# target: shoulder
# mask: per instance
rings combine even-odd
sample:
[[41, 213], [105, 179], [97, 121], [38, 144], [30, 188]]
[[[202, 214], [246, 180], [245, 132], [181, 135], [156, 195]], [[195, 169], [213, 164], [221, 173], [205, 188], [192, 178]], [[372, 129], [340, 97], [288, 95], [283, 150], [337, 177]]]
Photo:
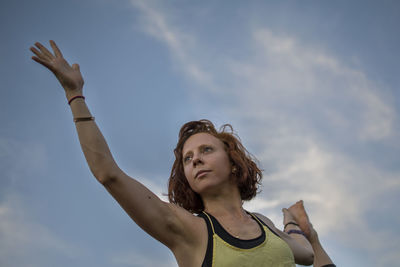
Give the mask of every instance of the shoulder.
[[288, 235], [276, 227], [272, 221], [267, 217], [259, 213], [251, 213], [254, 215], [258, 218], [271, 230], [277, 235], [283, 239], [287, 239], [288, 237]]
[[261, 220], [272, 230], [284, 241], [285, 241], [291, 250], [295, 259], [295, 262], [299, 264], [307, 265], [311, 265], [313, 261], [313, 251], [305, 247], [307, 244], [298, 240], [296, 240], [286, 233], [276, 228], [271, 220], [261, 214], [257, 213], [252, 213], [256, 216]]
[[274, 224], [270, 219], [263, 215], [259, 213], [251, 213], [254, 215], [258, 218], [269, 227], [275, 230], [276, 228]]

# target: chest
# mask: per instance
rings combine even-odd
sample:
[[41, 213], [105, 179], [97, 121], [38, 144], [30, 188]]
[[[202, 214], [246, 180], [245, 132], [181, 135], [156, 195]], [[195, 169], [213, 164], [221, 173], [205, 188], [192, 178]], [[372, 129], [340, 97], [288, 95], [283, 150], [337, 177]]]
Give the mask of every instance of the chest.
[[[251, 224], [239, 225], [233, 222], [219, 220], [205, 213], [208, 230], [208, 243], [206, 255], [203, 262], [202, 267], [209, 267], [248, 266], [271, 267], [269, 266], [284, 267], [291, 267], [295, 266], [292, 252], [286, 243], [266, 226], [255, 218], [255, 225]], [[231, 234], [235, 232], [243, 235], [238, 238]], [[230, 228], [229, 233], [227, 228]]]
[[261, 227], [256, 221], [252, 219], [248, 219], [244, 221], [237, 221], [229, 219], [218, 219], [218, 221], [221, 227], [230, 235], [234, 237], [239, 239], [246, 240], [254, 239], [262, 235], [262, 229]]

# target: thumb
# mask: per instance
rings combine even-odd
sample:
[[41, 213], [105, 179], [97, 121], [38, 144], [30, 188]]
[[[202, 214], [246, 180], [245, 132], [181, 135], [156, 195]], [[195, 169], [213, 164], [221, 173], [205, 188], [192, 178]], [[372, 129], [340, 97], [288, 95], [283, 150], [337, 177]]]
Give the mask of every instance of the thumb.
[[287, 210], [289, 209], [283, 208], [282, 210], [284, 218], [288, 218], [291, 217], [290, 214], [291, 213]]
[[78, 70], [79, 72], [80, 68], [79, 64], [76, 63], [72, 65], [72, 67], [74, 70]]

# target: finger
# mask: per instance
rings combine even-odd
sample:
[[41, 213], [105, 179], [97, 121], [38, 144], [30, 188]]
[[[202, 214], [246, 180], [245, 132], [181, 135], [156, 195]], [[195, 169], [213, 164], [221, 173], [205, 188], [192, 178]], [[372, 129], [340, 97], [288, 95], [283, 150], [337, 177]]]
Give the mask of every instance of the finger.
[[80, 67], [79, 64], [75, 63], [72, 65], [72, 67], [75, 71], [76, 70], [80, 71]]
[[42, 53], [34, 47], [32, 47], [30, 48], [31, 52], [33, 52], [37, 57], [41, 58], [42, 57]]
[[30, 57], [35, 61], [39, 63], [47, 68], [53, 72], [54, 72], [52, 65], [50, 64], [46, 61], [34, 56]]
[[284, 208], [283, 207], [282, 211], [284, 215], [284, 216], [291, 215], [290, 211], [288, 209]]
[[50, 40], [50, 44], [53, 50], [56, 57], [63, 57], [63, 56], [60, 50], [56, 44], [53, 40]]
[[37, 56], [32, 56], [32, 59], [48, 68], [52, 68], [49, 62], [48, 58], [43, 56], [43, 53], [42, 53], [35, 48], [33, 47], [30, 48], [30, 50]]
[[45, 47], [41, 44], [42, 43], [37, 42], [35, 44], [39, 49], [42, 53], [44, 57], [48, 58], [50, 60], [54, 58], [53, 54]]

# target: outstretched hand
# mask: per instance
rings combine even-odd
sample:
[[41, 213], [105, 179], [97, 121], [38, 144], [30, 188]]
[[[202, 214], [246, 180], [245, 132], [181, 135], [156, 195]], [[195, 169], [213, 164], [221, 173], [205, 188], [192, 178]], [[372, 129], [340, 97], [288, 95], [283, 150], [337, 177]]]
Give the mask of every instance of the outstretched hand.
[[37, 48], [31, 46], [30, 50], [37, 56], [32, 56], [32, 59], [49, 69], [57, 78], [64, 89], [67, 97], [79, 94], [82, 94], [82, 90], [84, 82], [80, 70], [78, 63], [71, 66], [64, 58], [60, 50], [57, 46], [55, 42], [51, 40], [50, 44], [54, 53], [54, 54], [49, 51], [45, 46], [38, 42], [34, 43]]

